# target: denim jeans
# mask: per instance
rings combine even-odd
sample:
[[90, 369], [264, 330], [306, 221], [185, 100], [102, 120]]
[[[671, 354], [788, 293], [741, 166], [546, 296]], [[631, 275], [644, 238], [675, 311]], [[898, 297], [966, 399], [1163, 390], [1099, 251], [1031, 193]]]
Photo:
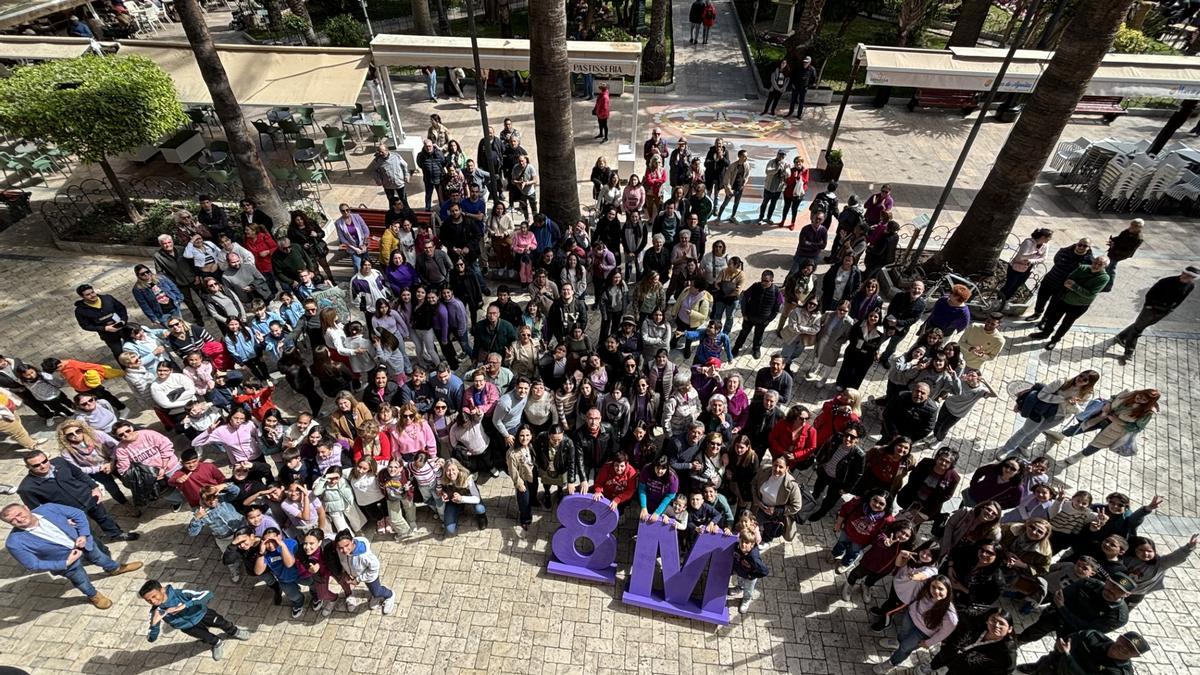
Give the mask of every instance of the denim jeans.
[[1030, 444], [1034, 442], [1039, 434], [1044, 431], [1052, 428], [1061, 422], [1061, 418], [1050, 418], [1037, 422], [1025, 418], [1023, 425], [1008, 439], [1003, 448], [1004, 452], [1011, 453], [1021, 449], [1027, 449]]
[[538, 478], [535, 470], [532, 480], [526, 482], [526, 490], [523, 492], [517, 491], [516, 496], [519, 512], [519, 522], [523, 525], [529, 525], [532, 521], [532, 500], [535, 499], [538, 492]]
[[459, 516], [461, 511], [465, 509], [476, 515], [482, 515], [486, 513], [486, 508], [482, 503], [470, 504], [462, 504], [451, 502], [445, 502], [443, 520], [447, 534], [454, 535], [457, 533]]
[[432, 210], [432, 198], [437, 186], [427, 175], [423, 181], [424, 185], [425, 199], [425, 210], [428, 211]]
[[376, 578], [375, 580], [366, 582], [369, 591], [372, 598], [379, 599], [387, 599], [392, 597], [393, 593], [390, 589], [383, 585], [380, 579]]
[[752, 597], [758, 581], [757, 577], [753, 579], [750, 578], [738, 577], [737, 582], [738, 587], [742, 589], [743, 593], [743, 597]]
[[920, 642], [930, 637], [918, 629], [913, 622], [906, 609], [900, 613], [897, 625], [897, 637], [899, 646], [889, 659], [894, 667], [905, 661], [911, 653], [919, 647]]
[[[839, 532], [837, 540], [832, 550], [833, 557], [842, 557], [842, 565], [847, 566], [853, 565], [859, 558], [866, 546], [853, 542], [843, 530]], [[829, 488], [832, 490], [836, 488]]]
[[721, 323], [723, 316], [723, 325], [722, 332], [730, 335], [732, 331], [734, 314], [739, 302], [736, 299], [729, 303], [719, 300], [714, 300], [710, 314], [710, 318]]
[[432, 100], [436, 100], [437, 96], [437, 75], [436, 71], [430, 72], [427, 77], [427, 91], [428, 97]]
[[803, 352], [805, 348], [805, 344], [801, 341], [797, 341], [783, 345], [781, 352], [785, 362], [785, 366], [790, 366]]
[[66, 578], [82, 593], [89, 598], [95, 597], [98, 593], [92, 584], [83, 564], [92, 564], [100, 566], [106, 572], [114, 572], [120, 565], [115, 561], [101, 548], [97, 542], [91, 550], [85, 550], [80, 558], [63, 570], [52, 572], [52, 574]]
[[716, 215], [718, 222], [721, 218], [725, 208], [729, 203], [732, 197], [733, 203], [732, 211], [730, 215], [730, 220], [736, 220], [738, 210], [742, 196], [743, 190], [738, 190], [727, 192], [718, 209]]
[[433, 485], [427, 486], [417, 484], [417, 488], [422, 497], [425, 504], [433, 508], [436, 514], [439, 519], [444, 519], [445, 503], [441, 498]]
[[304, 607], [304, 596], [298, 581], [285, 582], [279, 579], [278, 583], [282, 592], [287, 598], [292, 608]]

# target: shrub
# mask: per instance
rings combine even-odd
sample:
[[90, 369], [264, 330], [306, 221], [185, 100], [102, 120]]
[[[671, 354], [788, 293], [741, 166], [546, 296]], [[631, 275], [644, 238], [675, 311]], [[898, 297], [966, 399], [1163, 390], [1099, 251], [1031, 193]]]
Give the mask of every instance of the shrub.
[[1179, 52], [1165, 44], [1146, 36], [1142, 31], [1128, 28], [1122, 23], [1113, 44], [1113, 51], [1117, 53], [1140, 54], [1176, 54]]
[[349, 47], [360, 48], [369, 46], [370, 39], [365, 24], [348, 14], [342, 14], [330, 18], [325, 24], [323, 30], [330, 42], [330, 46], [337, 47]]

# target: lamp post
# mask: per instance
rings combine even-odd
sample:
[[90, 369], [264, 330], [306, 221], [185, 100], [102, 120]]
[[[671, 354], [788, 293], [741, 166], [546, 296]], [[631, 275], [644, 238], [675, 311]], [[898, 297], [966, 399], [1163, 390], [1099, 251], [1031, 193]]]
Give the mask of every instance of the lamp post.
[[475, 75], [475, 93], [477, 105], [480, 113], [480, 118], [484, 137], [487, 137], [487, 129], [489, 125], [485, 91], [486, 81], [482, 76], [482, 72], [478, 46], [478, 39], [474, 14], [474, 0], [466, 0], [466, 7]]
[[362, 8], [367, 29], [368, 29], [369, 36], [373, 39], [375, 35], [370, 20], [367, 9], [367, 0], [360, 0], [360, 4]]

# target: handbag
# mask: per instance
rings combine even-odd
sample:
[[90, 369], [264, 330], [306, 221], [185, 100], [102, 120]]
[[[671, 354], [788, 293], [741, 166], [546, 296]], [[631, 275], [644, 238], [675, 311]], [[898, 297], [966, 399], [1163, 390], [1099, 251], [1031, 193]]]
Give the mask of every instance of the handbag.
[[1110, 448], [1117, 454], [1124, 457], [1130, 457], [1135, 456], [1137, 451], [1136, 442], [1137, 431], [1133, 432], [1128, 432], [1115, 444]]
[[1045, 386], [1040, 383], [1035, 385], [1018, 396], [1018, 413], [1023, 417], [1035, 422], [1041, 422], [1048, 419], [1052, 419], [1058, 414], [1059, 404], [1055, 403], [1048, 403], [1041, 400], [1037, 395]]

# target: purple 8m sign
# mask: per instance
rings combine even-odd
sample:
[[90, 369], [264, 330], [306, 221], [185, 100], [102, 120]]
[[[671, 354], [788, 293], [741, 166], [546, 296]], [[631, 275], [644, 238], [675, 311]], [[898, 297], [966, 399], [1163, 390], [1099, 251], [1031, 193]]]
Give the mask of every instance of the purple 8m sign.
[[[624, 603], [715, 624], [727, 624], [729, 619], [725, 593], [733, 567], [733, 553], [737, 537], [725, 534], [700, 533], [686, 561], [680, 560], [676, 528], [668, 522], [640, 523], [630, 578], [622, 599]], [[552, 538], [553, 556], [547, 567], [550, 573], [592, 581], [615, 582], [616, 541], [613, 535], [619, 520], [618, 514], [611, 510], [607, 499], [596, 500], [587, 495], [570, 495], [558, 506], [557, 515], [562, 526]], [[695, 602], [690, 596], [708, 569], [701, 601]], [[591, 542], [592, 553], [582, 553], [576, 545], [582, 538]], [[654, 579], [661, 568], [662, 591], [654, 590]], [[594, 515], [593, 523], [582, 519], [584, 511]]]

